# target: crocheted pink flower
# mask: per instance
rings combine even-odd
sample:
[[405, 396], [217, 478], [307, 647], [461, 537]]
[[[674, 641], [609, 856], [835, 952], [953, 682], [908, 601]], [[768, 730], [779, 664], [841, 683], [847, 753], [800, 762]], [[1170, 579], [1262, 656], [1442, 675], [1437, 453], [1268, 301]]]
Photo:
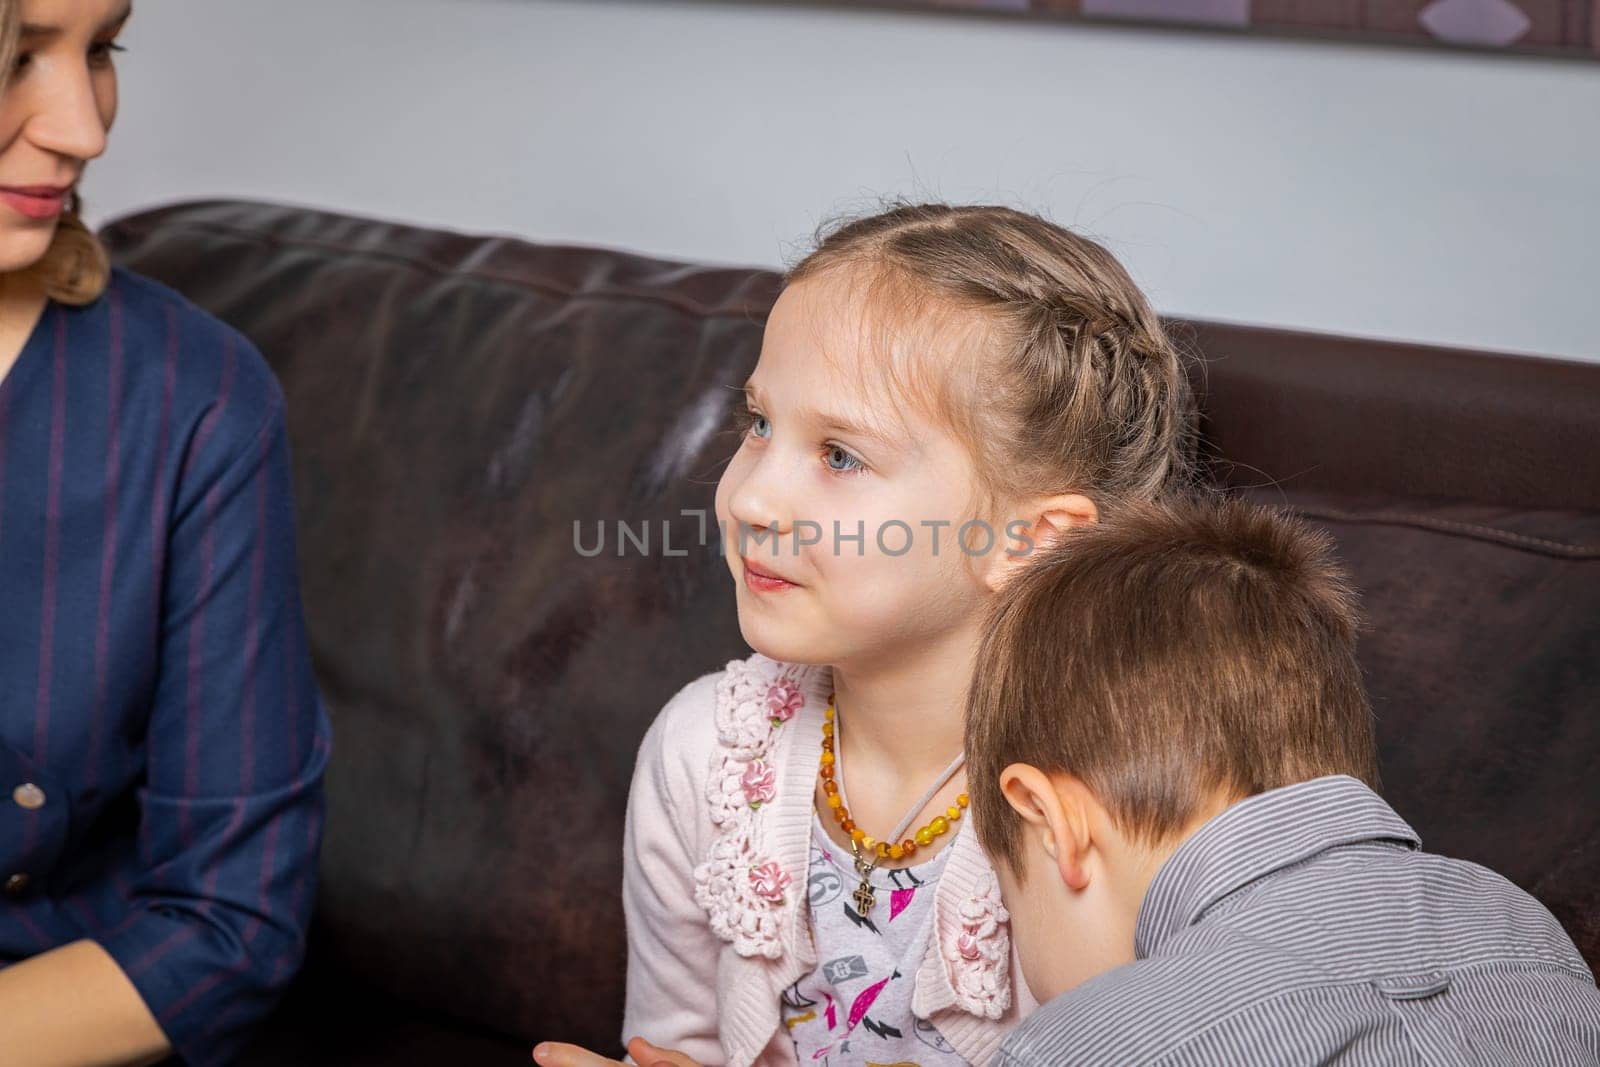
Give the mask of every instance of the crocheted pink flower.
[[741, 784], [745, 798], [750, 807], [756, 808], [775, 799], [776, 770], [762, 760], [755, 760], [748, 765], [741, 779]]
[[966, 1011], [990, 1019], [1000, 1018], [1010, 1003], [1010, 991], [1007, 970], [1010, 953], [1008, 922], [1009, 916], [1004, 907], [996, 880], [991, 873], [980, 884], [978, 893], [958, 906], [957, 915], [960, 933], [943, 944], [942, 953], [950, 969], [950, 976], [957, 1003]]
[[779, 724], [788, 721], [796, 714], [804, 702], [804, 696], [798, 687], [788, 683], [776, 683], [768, 689], [766, 700], [772, 723]]
[[757, 895], [770, 902], [781, 902], [792, 879], [776, 861], [770, 861], [755, 867], [751, 868], [749, 877], [752, 886]]

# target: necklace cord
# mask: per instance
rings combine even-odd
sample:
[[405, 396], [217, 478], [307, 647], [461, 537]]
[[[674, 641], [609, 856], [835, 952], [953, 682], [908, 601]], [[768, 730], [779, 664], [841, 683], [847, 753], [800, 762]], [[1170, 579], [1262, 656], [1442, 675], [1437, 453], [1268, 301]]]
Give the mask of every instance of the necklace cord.
[[[948, 783], [965, 763], [965, 754], [961, 751], [897, 825], [888, 836], [881, 839], [892, 843], [898, 841], [937, 793]], [[850, 807], [846, 792], [842, 764], [843, 749], [842, 738], [842, 715], [836, 703], [834, 707], [835, 727], [838, 739], [834, 747], [834, 777], [841, 803], [846, 809]]]

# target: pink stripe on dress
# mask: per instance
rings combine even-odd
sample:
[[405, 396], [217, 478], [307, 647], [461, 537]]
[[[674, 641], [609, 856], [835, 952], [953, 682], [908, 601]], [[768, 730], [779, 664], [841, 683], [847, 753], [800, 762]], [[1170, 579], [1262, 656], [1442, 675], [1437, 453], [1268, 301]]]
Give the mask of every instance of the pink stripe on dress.
[[40, 632], [40, 649], [35, 708], [34, 762], [41, 766], [47, 763], [53, 672], [57, 585], [59, 578], [59, 547], [66, 420], [67, 365], [66, 360], [67, 323], [65, 315], [58, 311], [55, 317], [55, 347], [54, 351], [50, 443], [47, 477], [47, 497]]
[[256, 773], [255, 758], [256, 709], [259, 685], [258, 669], [260, 606], [265, 568], [267, 486], [266, 467], [272, 436], [264, 432], [261, 436], [255, 476], [255, 524], [251, 560], [251, 570], [246, 623], [246, 653], [241, 712], [241, 792], [247, 794], [252, 790]]
[[107, 699], [111, 593], [116, 564], [117, 532], [116, 521], [120, 471], [120, 434], [124, 348], [122, 295], [116, 287], [108, 291], [109, 317], [109, 344], [106, 488], [102, 528], [100, 584], [95, 637], [95, 696], [89, 736], [87, 764], [85, 771], [86, 788], [92, 790], [98, 783]]
[[[167, 328], [163, 374], [163, 393], [157, 432], [156, 455], [166, 456], [170, 434], [170, 419], [175, 389], [176, 368], [180, 335], [176, 308], [168, 304], [166, 308]], [[152, 504], [150, 509], [153, 578], [153, 589], [157, 598], [164, 584], [165, 548], [168, 514], [163, 472], [158, 470], [153, 482]], [[152, 622], [152, 647], [160, 647], [160, 610], [151, 612]]]
[[130, 978], [141, 974], [175, 949], [199, 934], [200, 925], [191, 920], [185, 923], [160, 943], [132, 962], [127, 969]]
[[262, 916], [270, 913], [269, 878], [281, 821], [274, 819], [268, 827], [263, 863], [261, 893], [257, 912], [243, 930], [242, 939], [246, 950], [234, 964], [223, 970], [216, 971], [190, 989], [185, 995], [168, 1006], [162, 1013], [159, 1021], [164, 1022], [176, 1017], [207, 993], [221, 984], [245, 972], [256, 962], [248, 952], [264, 922]]
[[[37, 672], [32, 761], [37, 768], [43, 766], [47, 759], [52, 691], [57, 584], [59, 577], [59, 535], [65, 440], [66, 404], [66, 316], [57, 310], [53, 371], [50, 448], [47, 464], [47, 496], [40, 629], [40, 648]], [[22, 855], [29, 856], [37, 844], [40, 820], [39, 810], [27, 810], [24, 820]]]
[[[201, 539], [201, 576], [190, 626], [188, 655], [184, 790], [187, 797], [200, 793], [200, 748], [204, 695], [202, 680], [205, 630], [206, 602], [210, 594], [215, 572], [215, 518], [219, 488], [214, 484], [206, 494], [204, 524]], [[230, 334], [224, 345], [224, 361], [216, 404], [202, 421], [184, 467], [186, 476], [196, 457], [204, 452], [231, 397], [235, 364], [235, 347]], [[184, 848], [192, 844], [193, 830], [188, 803], [179, 806], [179, 835]]]

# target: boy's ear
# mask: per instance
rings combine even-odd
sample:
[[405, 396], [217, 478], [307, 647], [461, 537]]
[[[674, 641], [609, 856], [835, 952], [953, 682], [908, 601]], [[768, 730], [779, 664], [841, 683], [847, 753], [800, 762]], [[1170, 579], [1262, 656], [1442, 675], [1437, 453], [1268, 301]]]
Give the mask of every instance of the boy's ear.
[[1064, 884], [1074, 891], [1085, 889], [1090, 881], [1085, 861], [1092, 842], [1088, 805], [1091, 795], [1078, 779], [1069, 775], [1050, 776], [1033, 766], [1019, 763], [1007, 766], [999, 775], [1002, 795], [1023, 820], [1025, 837], [1032, 837], [1051, 860]]
[[991, 590], [997, 592], [1039, 552], [1053, 544], [1073, 528], [1100, 521], [1098, 507], [1092, 499], [1082, 494], [1071, 493], [1035, 498], [1027, 503], [1019, 517], [1008, 521], [997, 537], [997, 544], [1001, 550], [993, 553], [994, 560], [985, 577]]

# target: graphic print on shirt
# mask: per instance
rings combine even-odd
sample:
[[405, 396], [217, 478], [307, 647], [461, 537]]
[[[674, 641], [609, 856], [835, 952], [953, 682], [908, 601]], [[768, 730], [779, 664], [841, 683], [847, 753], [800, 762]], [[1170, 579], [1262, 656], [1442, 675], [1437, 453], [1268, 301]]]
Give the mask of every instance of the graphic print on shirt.
[[783, 993], [781, 1013], [801, 1063], [815, 1067], [952, 1067], [965, 1062], [928, 1021], [917, 1019], [910, 1008], [916, 976], [932, 932], [934, 892], [946, 853], [913, 868], [877, 870], [870, 876], [876, 905], [863, 915], [850, 891], [861, 882], [850, 855], [828, 839], [820, 823], [814, 821], [808, 879], [808, 917], [818, 961], [814, 970]]
[[957, 1056], [956, 1051], [929, 1020], [917, 1018], [914, 1025], [914, 1035], [921, 1041], [938, 1052], [951, 1056]]
[[840, 875], [828, 864], [818, 862], [822, 851], [813, 847], [811, 859], [812, 872], [808, 878], [808, 904], [813, 909], [820, 908], [838, 898], [844, 890], [844, 882]]
[[864, 957], [861, 954], [837, 959], [822, 965], [823, 972], [828, 981], [837, 986], [854, 978], [865, 977], [868, 971]]
[[[895, 885], [890, 897], [890, 922], [899, 916], [910, 904], [917, 888], [923, 884], [910, 868], [904, 869], [892, 869], [888, 872], [890, 879]], [[902, 878], [909, 884], [905, 888], [901, 887]]]
[[853, 925], [864, 928], [875, 934], [880, 933], [877, 926], [868, 918], [864, 916], [850, 904], [846, 903], [843, 908], [844, 914]]

